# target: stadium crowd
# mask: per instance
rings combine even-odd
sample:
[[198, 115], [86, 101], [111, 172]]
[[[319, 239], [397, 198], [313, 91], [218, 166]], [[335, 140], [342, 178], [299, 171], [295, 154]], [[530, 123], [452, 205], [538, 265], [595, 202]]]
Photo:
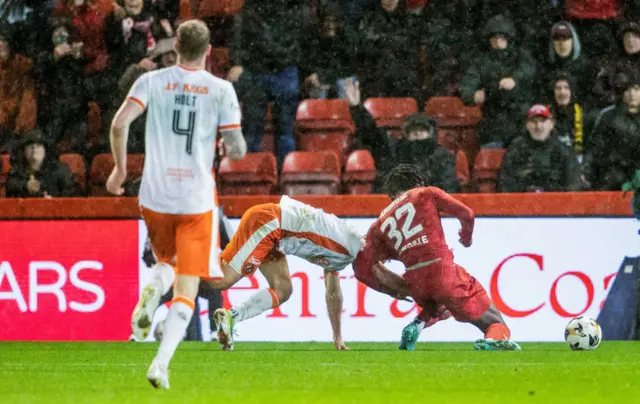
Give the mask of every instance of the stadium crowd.
[[[413, 98], [418, 111], [427, 110], [430, 98], [458, 97], [464, 105], [481, 110], [481, 118], [473, 130], [473, 151], [503, 149], [497, 191], [504, 192], [619, 190], [640, 166], [640, 0], [545, 0], [541, 1], [453, 0], [245, 0], [241, 8], [209, 16], [205, 11], [209, 4], [231, 6], [237, 1], [145, 0], [0, 0], [0, 152], [12, 155], [1, 161], [7, 197], [52, 197], [84, 194], [66, 165], [58, 161], [58, 154], [72, 152], [81, 155], [87, 168], [97, 155], [109, 152], [108, 129], [115, 111], [136, 78], [145, 72], [176, 64], [172, 38], [180, 18], [199, 17], [211, 25], [214, 48], [228, 48], [229, 62], [219, 61], [214, 53], [210, 64], [224, 65], [224, 77], [234, 83], [242, 105], [243, 129], [250, 153], [264, 152], [265, 120], [269, 109], [273, 118], [274, 150], [279, 171], [287, 155], [296, 150], [296, 118], [302, 99], [345, 99], [353, 124], [353, 148], [370, 151], [378, 178], [398, 163], [417, 164], [431, 182], [449, 192], [469, 191], [460, 182], [456, 156], [443, 141], [437, 117], [414, 111], [406, 116], [395, 134], [373, 117], [365, 100], [373, 98]], [[130, 133], [129, 153], [144, 153], [144, 115], [136, 122]], [[90, 123], [98, 111], [97, 133], [91, 134]]]

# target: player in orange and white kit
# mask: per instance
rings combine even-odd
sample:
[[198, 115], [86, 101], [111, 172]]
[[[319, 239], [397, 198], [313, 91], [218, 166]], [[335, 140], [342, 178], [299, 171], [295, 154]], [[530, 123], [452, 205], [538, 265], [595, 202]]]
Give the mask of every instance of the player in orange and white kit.
[[325, 272], [326, 301], [332, 329], [335, 348], [339, 350], [346, 350], [341, 333], [342, 294], [337, 273], [353, 262], [362, 245], [362, 237], [347, 222], [321, 210], [292, 199], [283, 195], [279, 204], [273, 203], [263, 204], [252, 207], [242, 216], [238, 229], [221, 255], [224, 279], [210, 281], [214, 287], [224, 289], [231, 287], [245, 276], [251, 276], [258, 268], [268, 281], [269, 288], [259, 290], [246, 301], [227, 310], [219, 308], [213, 316], [218, 328], [218, 340], [225, 350], [233, 350], [233, 329], [236, 322], [247, 320], [280, 305], [289, 299], [292, 292], [292, 286], [287, 261], [285, 255], [294, 255], [322, 267]]
[[240, 112], [238, 100], [231, 83], [213, 76], [204, 69], [206, 59], [210, 52], [210, 33], [205, 24], [197, 20], [189, 20], [178, 27], [175, 47], [178, 57], [176, 66], [146, 73], [137, 80], [114, 118], [111, 128], [111, 146], [116, 165], [107, 182], [107, 189], [113, 194], [122, 195], [126, 172], [126, 152], [127, 138], [130, 124], [146, 110], [145, 162], [139, 196], [142, 214], [148, 229], [150, 241], [158, 262], [153, 280], [145, 287], [132, 316], [132, 328], [136, 338], [145, 339], [149, 332], [154, 312], [160, 299], [173, 284], [174, 296], [165, 324], [165, 330], [156, 355], [147, 374], [148, 379], [155, 388], [169, 388], [168, 365], [185, 333], [193, 311], [200, 280], [221, 276], [219, 265], [218, 210], [213, 168], [216, 136], [221, 131], [229, 156], [233, 159], [242, 159], [246, 151], [246, 145], [240, 127]]

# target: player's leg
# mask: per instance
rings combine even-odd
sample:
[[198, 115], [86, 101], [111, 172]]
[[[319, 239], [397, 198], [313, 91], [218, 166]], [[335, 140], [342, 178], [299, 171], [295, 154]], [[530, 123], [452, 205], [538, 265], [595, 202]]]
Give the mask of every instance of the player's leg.
[[[268, 255], [276, 246], [280, 236], [280, 213], [279, 206], [275, 204], [265, 204], [256, 206], [248, 210], [243, 216], [236, 232], [227, 246], [221, 254], [222, 262], [223, 279], [210, 281], [211, 286], [225, 288], [235, 283], [244, 276], [250, 276], [267, 261]], [[235, 319], [231, 310], [219, 309], [214, 313], [214, 319], [218, 332], [218, 341], [224, 350], [232, 350], [234, 346], [233, 342]]]
[[438, 305], [434, 300], [427, 300], [421, 303], [419, 302], [416, 303], [422, 308], [420, 312], [413, 321], [403, 328], [399, 350], [414, 350], [420, 334], [423, 329], [430, 327], [440, 321], [446, 320], [452, 316], [451, 312], [443, 305]]
[[159, 213], [143, 208], [142, 213], [148, 231], [150, 244], [157, 258], [157, 262], [152, 267], [153, 274], [150, 282], [144, 288], [132, 314], [132, 333], [139, 340], [146, 339], [150, 331], [154, 314], [159, 304], [161, 297], [169, 291], [175, 279], [175, 271], [172, 264], [176, 252], [175, 241], [175, 225], [173, 216]]
[[518, 344], [510, 340], [510, 331], [501, 315], [490, 299], [484, 287], [461, 266], [454, 264], [443, 270], [440, 277], [441, 283], [439, 287], [444, 293], [436, 298], [440, 303], [444, 303], [458, 321], [472, 323], [484, 333], [484, 338], [476, 341], [475, 350], [520, 350]]
[[205, 213], [193, 215], [180, 215], [176, 220], [176, 242], [177, 274], [174, 286], [174, 296], [165, 322], [163, 335], [158, 350], [147, 375], [148, 379], [154, 387], [169, 388], [168, 377], [168, 366], [179, 344], [183, 339], [194, 311], [195, 303], [199, 287], [200, 279], [210, 277], [213, 266], [218, 264], [211, 259], [215, 247], [213, 230], [214, 220], [217, 225], [217, 209]]

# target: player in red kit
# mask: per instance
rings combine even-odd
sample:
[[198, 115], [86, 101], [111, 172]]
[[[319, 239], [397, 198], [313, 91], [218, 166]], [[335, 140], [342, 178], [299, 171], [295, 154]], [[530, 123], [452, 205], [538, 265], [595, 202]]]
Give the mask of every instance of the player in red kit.
[[[484, 333], [484, 339], [476, 340], [475, 350], [521, 350], [517, 343], [510, 341], [510, 331], [499, 312], [480, 283], [462, 267], [454, 263], [453, 254], [446, 243], [441, 222], [441, 213], [457, 217], [462, 226], [459, 232], [460, 242], [465, 247], [471, 246], [474, 223], [474, 215], [471, 209], [438, 188], [425, 186], [425, 179], [417, 168], [411, 165], [400, 165], [391, 170], [385, 179], [385, 186], [393, 202], [383, 210], [380, 216], [368, 231], [365, 242], [353, 265], [356, 278], [373, 289], [397, 298], [411, 296], [422, 309], [417, 318], [403, 330], [401, 349], [413, 350], [422, 329], [452, 315], [456, 320], [473, 324]], [[385, 268], [382, 263], [390, 259], [402, 261], [407, 270], [402, 278]]]

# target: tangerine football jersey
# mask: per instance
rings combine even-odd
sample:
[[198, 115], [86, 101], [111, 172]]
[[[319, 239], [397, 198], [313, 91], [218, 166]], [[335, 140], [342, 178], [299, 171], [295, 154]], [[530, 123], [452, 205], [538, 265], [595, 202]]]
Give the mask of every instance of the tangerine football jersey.
[[363, 240], [360, 234], [344, 220], [313, 207], [283, 195], [280, 202], [281, 216], [281, 236], [278, 249], [285, 255], [294, 255], [329, 270], [336, 271], [342, 270], [348, 265], [352, 263], [361, 248]]
[[212, 210], [215, 206], [215, 181], [213, 175], [216, 136], [219, 131], [239, 129], [241, 116], [237, 96], [231, 83], [216, 77], [204, 70], [194, 70], [179, 65], [142, 74], [132, 87], [127, 97], [146, 110], [145, 161], [139, 196], [141, 205], [156, 212], [174, 214], [198, 214]]

